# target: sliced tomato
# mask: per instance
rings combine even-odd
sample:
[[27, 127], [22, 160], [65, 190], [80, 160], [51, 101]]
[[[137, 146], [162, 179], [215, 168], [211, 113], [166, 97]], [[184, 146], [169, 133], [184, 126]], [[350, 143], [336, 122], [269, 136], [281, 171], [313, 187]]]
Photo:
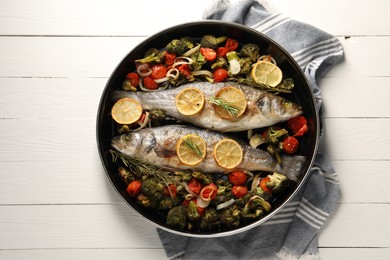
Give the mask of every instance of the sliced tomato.
[[288, 127], [294, 134], [294, 136], [303, 136], [308, 130], [307, 121], [305, 117], [301, 115], [296, 117], [295, 117], [288, 120], [287, 123]]
[[166, 196], [172, 196], [170, 197], [175, 198], [177, 194], [177, 188], [174, 184], [170, 184], [164, 188], [164, 190], [163, 194]]
[[143, 78], [143, 83], [145, 88], [152, 90], [158, 89], [158, 85], [151, 76], [146, 76], [148, 77]]
[[192, 178], [187, 185], [190, 190], [197, 195], [199, 195], [201, 190], [202, 190], [203, 186], [200, 180], [196, 179], [197, 178]]
[[235, 185], [234, 187], [233, 185], [232, 191], [233, 195], [237, 198], [241, 198], [245, 196], [248, 192], [248, 188], [245, 186], [239, 186]]
[[173, 65], [174, 62], [176, 58], [176, 54], [172, 53], [166, 52], [165, 56], [165, 60], [164, 60], [166, 65], [169, 66]]
[[210, 48], [200, 48], [200, 51], [203, 56], [204, 56], [207, 61], [214, 61], [216, 59], [217, 55], [216, 51]]
[[139, 83], [139, 75], [137, 73], [133, 72], [129, 73], [126, 76], [127, 79], [130, 80], [131, 86], [136, 87], [138, 87]]
[[134, 198], [138, 196], [140, 194], [141, 190], [141, 182], [138, 180], [134, 180], [128, 185], [126, 190], [129, 195]]
[[226, 40], [225, 47], [226, 48], [228, 49], [228, 52], [236, 50], [238, 47], [239, 46], [238, 41], [234, 40], [236, 39], [229, 38]]
[[213, 183], [212, 183], [203, 187], [201, 191], [200, 190], [200, 195], [199, 195], [202, 199], [207, 201], [210, 200], [214, 199], [216, 196], [218, 191], [218, 187]]
[[216, 52], [218, 57], [226, 57], [226, 55], [229, 51], [229, 49], [225, 47], [218, 47]]

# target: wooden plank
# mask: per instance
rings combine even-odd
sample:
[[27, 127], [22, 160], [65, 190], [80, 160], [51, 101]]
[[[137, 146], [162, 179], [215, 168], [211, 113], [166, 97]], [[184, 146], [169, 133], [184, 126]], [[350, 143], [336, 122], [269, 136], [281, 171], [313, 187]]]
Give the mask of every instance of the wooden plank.
[[[86, 161], [82, 160], [72, 161], [65, 158], [63, 161], [31, 162], [0, 162], [0, 205], [51, 204], [119, 204], [123, 202], [109, 182], [99, 161]], [[390, 181], [390, 173], [386, 170], [390, 168], [390, 161], [331, 161], [338, 175], [341, 190], [342, 194], [340, 203], [387, 203], [390, 199], [390, 192], [387, 185]], [[361, 179], [365, 179], [365, 185], [372, 188], [369, 193], [362, 191]]]
[[337, 35], [389, 35], [390, 31], [390, 19], [387, 13], [388, 9], [386, 0], [377, 0], [372, 5], [363, 0], [358, 0], [353, 2], [346, 0], [317, 1], [305, 0], [287, 1], [289, 0], [272, 0], [278, 10], [283, 13], [297, 20], [308, 23], [332, 34]]
[[330, 118], [325, 121], [324, 135], [323, 135], [326, 154], [333, 160], [389, 160], [390, 152], [390, 138], [383, 138], [387, 135], [388, 129], [390, 129], [390, 122], [389, 118], [355, 118], [351, 119], [345, 118]]
[[[99, 161], [98, 157], [95, 136], [95, 118], [83, 118], [85, 119], [65, 120], [60, 119], [46, 120], [23, 119], [7, 120], [0, 120], [0, 161], [36, 161], [40, 162], [45, 161], [79, 160], [92, 161]], [[387, 135], [387, 130], [390, 129], [390, 120], [387, 118], [330, 118], [325, 120], [325, 131], [323, 136], [326, 147], [326, 151], [332, 160], [389, 160], [390, 152], [390, 140], [382, 138]], [[59, 128], [65, 134], [59, 135]], [[351, 131], [355, 132], [351, 136]]]
[[390, 97], [390, 77], [351, 77], [347, 78], [339, 77], [326, 77], [319, 82], [319, 85], [322, 91], [324, 116], [329, 117], [390, 117], [390, 105], [387, 98]]
[[[29, 206], [1, 206], [0, 223], [0, 228], [2, 235], [0, 239], [1, 249], [11, 250], [24, 249], [79, 249], [88, 248], [92, 249], [101, 248], [115, 249], [122, 248], [132, 249], [163, 248], [154, 227], [127, 208], [123, 203], [119, 205], [53, 205], [47, 206], [43, 205]], [[390, 211], [390, 204], [344, 204], [338, 210], [329, 223], [319, 236], [319, 247], [390, 247], [390, 228], [387, 224]]]
[[145, 249], [133, 248], [129, 248], [111, 249], [103, 248], [101, 249], [98, 248], [94, 249], [34, 249], [12, 250], [0, 250], [0, 259], [15, 260], [25, 259], [27, 254], [30, 259], [50, 260], [54, 259], [59, 260], [79, 260], [92, 259], [96, 260], [119, 259], [134, 259], [157, 260], [161, 260], [166, 259], [164, 249], [160, 248], [149, 248]]
[[21, 0], [11, 1], [2, 2], [0, 10], [0, 34], [5, 35], [104, 35], [149, 35], [156, 32], [179, 23], [201, 20], [204, 8], [209, 5], [209, 0], [199, 0], [194, 4], [190, 4], [191, 11], [178, 12], [170, 15], [166, 13], [176, 6], [182, 4], [182, 2], [176, 1], [161, 1], [150, 3], [151, 2], [142, 1], [135, 3], [131, 1], [121, 0], [96, 2], [91, 0], [81, 2], [76, 0], [62, 1], [51, 2], [53, 1], [38, 0], [27, 3]]
[[119, 204], [123, 202], [110, 183], [104, 171], [101, 163], [97, 160], [75, 160], [71, 161], [64, 158], [64, 161], [28, 162], [0, 162], [0, 205], [31, 204], [81, 204], [85, 203], [92, 204]]
[[[125, 0], [110, 2], [101, 2], [97, 4], [91, 0], [80, 2], [75, 0], [63, 2], [55, 2], [40, 0], [29, 2], [18, 0], [16, 1], [3, 1], [0, 10], [0, 34], [7, 35], [148, 35], [166, 27], [180, 23], [202, 19], [203, 12], [210, 4], [210, 0], [200, 0], [191, 5], [191, 12], [177, 12], [171, 16], [161, 11], [168, 5], [174, 6], [179, 3], [175, 1], [154, 2], [152, 9], [149, 2], [142, 1], [135, 4]], [[275, 7], [285, 14], [295, 19], [311, 24], [336, 35], [389, 35], [390, 20], [387, 14], [386, 0], [376, 0], [374, 4], [368, 5], [362, 0], [357, 0], [352, 4], [346, 0], [317, 1], [303, 0], [294, 1], [274, 0]], [[149, 23], [145, 21], [151, 18], [158, 22]], [[94, 11], [90, 12], [92, 6]], [[338, 11], [334, 12], [336, 6]], [[309, 12], [301, 10], [311, 10]]]
[[[357, 161], [353, 160], [351, 161], [333, 161], [331, 162], [338, 176], [341, 192], [341, 203], [388, 203], [390, 200], [390, 192], [388, 188], [389, 178], [390, 180], [390, 174], [388, 170], [390, 166], [390, 161]], [[372, 187], [371, 192], [365, 192], [361, 186]], [[364, 184], [362, 184], [362, 180], [364, 180]]]
[[390, 227], [387, 225], [390, 212], [390, 204], [342, 204], [319, 235], [319, 247], [382, 247], [389, 248], [390, 236]]
[[[128, 52], [145, 38], [143, 37], [0, 37], [0, 66], [2, 69], [0, 72], [0, 77], [108, 77], [117, 65]], [[337, 65], [327, 73], [326, 77], [341, 77], [345, 78], [366, 77], [386, 77], [390, 75], [390, 67], [386, 65], [390, 57], [390, 51], [388, 47], [390, 44], [390, 36], [382, 37], [352, 37], [346, 40], [341, 38], [343, 46], [345, 50], [345, 61]], [[366, 55], [361, 54], [363, 49]]]
[[155, 227], [135, 213], [126, 204], [119, 204], [115, 205], [44, 205], [24, 206], [1, 206], [0, 223], [1, 236], [0, 241], [0, 249], [32, 249], [55, 248], [137, 248], [141, 249], [154, 248], [161, 248], [162, 246], [157, 234]]
[[27, 37], [0, 37], [0, 55], [2, 58], [0, 61], [0, 77], [85, 77], [109, 77], [112, 72], [124, 57], [138, 44], [145, 38], [143, 37], [100, 37], [96, 38], [84, 37], [35, 37], [31, 38]]
[[389, 259], [390, 253], [390, 248], [370, 248], [365, 247], [361, 248], [319, 248], [319, 251], [321, 259], [327, 259], [331, 260], [336, 259], [345, 259], [364, 260], [368, 259], [375, 260], [385, 260]]

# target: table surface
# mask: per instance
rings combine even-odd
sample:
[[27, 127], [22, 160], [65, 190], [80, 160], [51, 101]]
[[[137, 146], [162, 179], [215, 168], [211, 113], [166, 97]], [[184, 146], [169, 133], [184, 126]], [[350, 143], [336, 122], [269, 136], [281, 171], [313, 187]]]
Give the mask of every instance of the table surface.
[[[95, 120], [99, 99], [108, 77], [119, 61], [135, 46], [148, 36], [162, 29], [178, 23], [201, 20], [204, 8], [211, 3], [207, 0], [194, 1], [187, 10], [173, 11], [172, 6], [182, 5], [183, 1], [139, 1], [117, 0], [113, 1], [43, 0], [28, 1], [18, 0], [1, 0], [0, 8], [0, 259], [107, 259], [122, 258], [165, 259], [165, 254], [154, 227], [138, 216], [122, 202], [108, 182], [99, 159], [95, 137]], [[362, 0], [295, 0], [273, 0], [274, 5], [282, 12], [295, 19], [309, 23], [338, 37], [345, 48], [345, 61], [331, 70], [320, 82], [323, 93], [325, 117], [325, 148], [338, 174], [342, 193], [337, 212], [321, 233], [319, 239], [320, 255], [325, 259], [390, 259], [390, 191], [389, 187], [390, 149], [390, 106], [388, 102], [390, 95], [390, 5], [388, 0], [375, 0], [368, 3]]]

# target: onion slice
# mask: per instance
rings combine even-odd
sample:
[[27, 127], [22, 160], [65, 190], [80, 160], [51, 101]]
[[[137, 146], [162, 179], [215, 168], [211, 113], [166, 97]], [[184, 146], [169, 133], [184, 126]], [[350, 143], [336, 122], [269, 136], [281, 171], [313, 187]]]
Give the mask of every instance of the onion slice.
[[142, 77], [146, 77], [150, 75], [151, 75], [152, 71], [147, 63], [143, 64], [142, 64], [137, 67], [137, 73]]
[[231, 206], [233, 204], [234, 204], [235, 201], [232, 197], [231, 199], [227, 201], [217, 205], [216, 208], [216, 210], [218, 210]]
[[192, 55], [194, 53], [200, 49], [201, 45], [199, 44], [197, 45], [183, 54], [182, 56], [183, 56], [187, 57]]
[[211, 200], [205, 200], [201, 198], [203, 197], [199, 196], [197, 198], [197, 205], [202, 208], [206, 208], [210, 203]]
[[251, 191], [253, 191], [257, 188], [260, 183], [260, 174], [256, 174], [252, 182], [251, 189]]
[[212, 78], [213, 78], [213, 74], [210, 71], [206, 70], [199, 70], [197, 71], [193, 71], [190, 73], [194, 76], [204, 75], [209, 77]]

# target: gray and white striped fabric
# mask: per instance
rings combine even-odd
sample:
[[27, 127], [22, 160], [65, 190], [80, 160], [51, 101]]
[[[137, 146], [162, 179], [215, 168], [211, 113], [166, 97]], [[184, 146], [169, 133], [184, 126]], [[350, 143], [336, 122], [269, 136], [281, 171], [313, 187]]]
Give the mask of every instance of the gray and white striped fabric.
[[[168, 259], [315, 259], [319, 258], [317, 242], [319, 232], [335, 210], [340, 191], [337, 176], [325, 155], [319, 153], [316, 158], [314, 166], [304, 186], [291, 202], [284, 207], [280, 212], [263, 224], [246, 232], [230, 236], [218, 238], [190, 238], [180, 236], [158, 229], [158, 233], [164, 247]], [[343, 49], [338, 39], [314, 27], [292, 19], [276, 12], [271, 12], [275, 9], [265, 0], [216, 0], [205, 10], [204, 19], [214, 19], [235, 22], [251, 27], [267, 35], [276, 41], [290, 53], [302, 68], [310, 83], [315, 95], [319, 111], [322, 119], [321, 109], [322, 102], [320, 89], [317, 84], [318, 80], [331, 68], [343, 59]]]

